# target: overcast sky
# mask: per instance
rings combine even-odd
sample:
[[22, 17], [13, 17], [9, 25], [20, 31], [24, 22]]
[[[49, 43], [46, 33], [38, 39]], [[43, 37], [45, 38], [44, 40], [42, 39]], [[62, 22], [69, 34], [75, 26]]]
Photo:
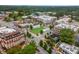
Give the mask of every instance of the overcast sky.
[[62, 6], [67, 5], [65, 6], [70, 5], [79, 5], [79, 0], [0, 0], [0, 5], [45, 5], [52, 6], [57, 5], [55, 6], [64, 5]]

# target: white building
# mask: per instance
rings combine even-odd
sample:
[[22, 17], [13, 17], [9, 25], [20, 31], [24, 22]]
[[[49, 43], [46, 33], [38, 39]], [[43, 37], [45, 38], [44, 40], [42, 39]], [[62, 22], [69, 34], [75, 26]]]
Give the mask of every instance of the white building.
[[15, 30], [10, 28], [2, 27], [0, 29], [0, 33], [5, 33], [5, 34], [17, 31]]
[[21, 23], [23, 24], [19, 24], [17, 25], [23, 28], [26, 28], [30, 26], [30, 25], [34, 25], [31, 23]]
[[57, 19], [58, 18], [54, 17], [43, 15], [44, 16], [39, 16], [40, 20], [41, 18], [43, 22], [46, 23], [50, 23]]
[[77, 25], [65, 23], [61, 23], [57, 25], [56, 24], [55, 28], [64, 29], [64, 28], [73, 30], [75, 33], [78, 29], [79, 31], [79, 26]]
[[70, 54], [77, 54], [79, 50], [79, 48], [73, 45], [70, 45], [65, 43], [61, 43], [59, 47], [63, 50], [63, 52]]
[[56, 20], [56, 23], [60, 24], [58, 23], [68, 23], [69, 19], [70, 20], [72, 19], [68, 17], [63, 18], [62, 16], [59, 20]]
[[27, 18], [29, 16], [22, 16], [22, 18]]
[[38, 21], [42, 21], [44, 23], [50, 23], [54, 22], [57, 18], [58, 17], [52, 16], [53, 17], [45, 15], [41, 15], [39, 16], [32, 16], [32, 17], [37, 19]]
[[56, 21], [57, 25], [55, 25], [55, 28], [61, 29], [65, 28], [73, 30], [75, 33], [78, 29], [79, 31], [79, 24], [74, 21], [70, 23], [69, 24], [69, 20], [71, 20], [71, 18], [67, 17], [63, 18], [62, 18]]
[[40, 28], [40, 24], [36, 24], [38, 25], [33, 25], [33, 28]]
[[50, 28], [44, 28], [43, 31], [45, 32], [49, 32], [50, 30]]

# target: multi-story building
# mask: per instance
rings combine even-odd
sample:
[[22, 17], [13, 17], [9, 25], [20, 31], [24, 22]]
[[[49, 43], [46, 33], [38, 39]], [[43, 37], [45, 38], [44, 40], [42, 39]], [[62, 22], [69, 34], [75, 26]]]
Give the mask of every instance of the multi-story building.
[[11, 28], [1, 27], [0, 30], [0, 46], [3, 48], [8, 49], [14, 46], [21, 44], [21, 43], [25, 42], [25, 39], [24, 34], [23, 34], [20, 32], [16, 30]]
[[77, 54], [79, 52], [79, 48], [73, 45], [71, 45], [64, 43], [62, 43], [58, 46], [61, 48], [64, 53], [71, 54]]
[[47, 15], [42, 15], [38, 16], [31, 16], [34, 18], [38, 20], [39, 21], [41, 21], [45, 24], [49, 24], [56, 21], [57, 19], [57, 17], [53, 16], [52, 17]]
[[6, 15], [4, 14], [0, 14], [0, 20], [4, 20]]
[[71, 22], [68, 21], [72, 19], [68, 17], [63, 17], [65, 18], [62, 18], [56, 21], [57, 25], [56, 23], [55, 28], [61, 29], [65, 28], [73, 30], [75, 32], [77, 32], [79, 29], [79, 23], [78, 23], [74, 20]]

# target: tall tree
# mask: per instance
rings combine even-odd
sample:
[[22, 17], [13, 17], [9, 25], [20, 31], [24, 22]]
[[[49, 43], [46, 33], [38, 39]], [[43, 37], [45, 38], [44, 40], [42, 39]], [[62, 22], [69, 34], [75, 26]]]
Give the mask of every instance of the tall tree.
[[62, 29], [60, 32], [60, 40], [63, 42], [70, 44], [74, 44], [75, 41], [74, 36], [74, 31], [73, 31], [70, 29]]

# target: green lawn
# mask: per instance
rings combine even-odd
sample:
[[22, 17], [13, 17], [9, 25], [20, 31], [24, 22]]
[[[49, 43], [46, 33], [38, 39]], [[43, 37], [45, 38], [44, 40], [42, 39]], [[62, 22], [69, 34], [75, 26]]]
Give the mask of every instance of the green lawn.
[[8, 55], [9, 54], [32, 54], [36, 53], [36, 46], [34, 42], [32, 42], [28, 45], [27, 45], [22, 49], [18, 47], [14, 47], [9, 49], [6, 51]]
[[43, 28], [41, 25], [41, 27], [32, 29], [31, 32], [33, 32], [35, 34], [41, 33], [39, 32], [44, 29]]

